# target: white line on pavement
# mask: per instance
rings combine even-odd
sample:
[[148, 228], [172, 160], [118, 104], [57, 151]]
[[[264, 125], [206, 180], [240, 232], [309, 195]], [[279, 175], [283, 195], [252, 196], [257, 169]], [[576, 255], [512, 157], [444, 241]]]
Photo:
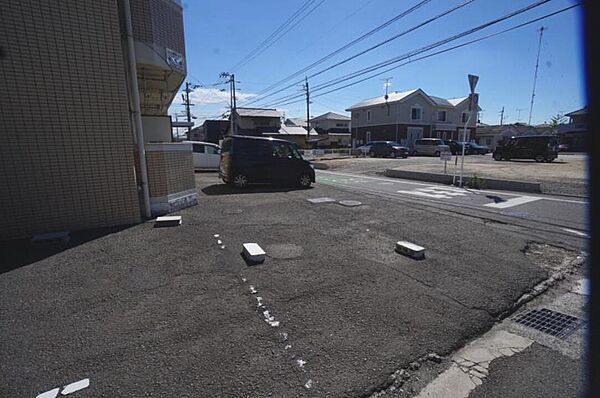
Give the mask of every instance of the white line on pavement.
[[539, 200], [542, 198], [526, 196], [522, 196], [516, 198], [510, 199], [502, 202], [496, 203], [489, 203], [484, 205], [484, 206], [503, 209], [512, 207]]
[[447, 199], [451, 198], [451, 197], [444, 194], [436, 194], [418, 191], [414, 190], [416, 191], [399, 190], [398, 193], [409, 194], [418, 196], [422, 196], [431, 198], [442, 199], [442, 198]]
[[578, 235], [584, 237], [589, 237], [587, 233], [571, 229], [566, 228], [562, 228], [564, 231]]

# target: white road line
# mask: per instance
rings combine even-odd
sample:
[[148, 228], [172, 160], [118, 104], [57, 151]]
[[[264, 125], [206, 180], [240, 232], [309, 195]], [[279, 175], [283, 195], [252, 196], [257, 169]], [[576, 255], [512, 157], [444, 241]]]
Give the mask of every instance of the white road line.
[[434, 188], [419, 188], [418, 191], [426, 192], [430, 192], [436, 194], [440, 194], [452, 196], [464, 196], [468, 195], [464, 192], [461, 192], [446, 190]]
[[409, 194], [418, 196], [422, 196], [431, 198], [442, 199], [447, 199], [451, 198], [451, 197], [444, 194], [436, 194], [418, 191], [413, 191], [399, 190], [398, 193]]
[[484, 205], [484, 206], [503, 209], [512, 207], [539, 200], [542, 198], [527, 196], [522, 196], [516, 198], [510, 199], [502, 202], [496, 203], [489, 203]]
[[[360, 178], [370, 179], [380, 181], [384, 181], [396, 183], [401, 184], [408, 184], [424, 186], [431, 187], [431, 183], [425, 183], [415, 182], [410, 180], [390, 181], [395, 179], [393, 178], [383, 178], [367, 176], [360, 176]], [[587, 201], [572, 200], [556, 198], [552, 197], [536, 197], [539, 199], [551, 201], [568, 203], [581, 204], [587, 204]], [[502, 195], [519, 196], [519, 193], [504, 192], [488, 190], [478, 190], [475, 194], [489, 194], [487, 193]], [[334, 175], [353, 177], [357, 177], [355, 175], [328, 171], [323, 170], [319, 170], [318, 173], [324, 173]], [[460, 189], [459, 187], [454, 189]]]
[[589, 235], [587, 233], [571, 229], [566, 228], [562, 228], [564, 231], [578, 235], [584, 237], [589, 237]]

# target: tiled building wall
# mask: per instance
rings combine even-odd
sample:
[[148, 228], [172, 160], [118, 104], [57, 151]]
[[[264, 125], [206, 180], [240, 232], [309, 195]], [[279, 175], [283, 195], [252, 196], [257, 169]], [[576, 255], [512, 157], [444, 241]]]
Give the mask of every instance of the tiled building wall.
[[141, 219], [134, 170], [133, 141], [128, 114], [128, 104], [116, 1], [77, 0], [0, 0], [0, 42], [4, 55], [0, 61], [0, 226], [0, 239], [26, 237], [36, 233], [63, 230], [73, 230], [136, 223]]
[[191, 151], [146, 151], [146, 158], [148, 169], [150, 197], [161, 197], [176, 193], [190, 190], [195, 188], [195, 181], [193, 167], [192, 152]]
[[176, 51], [185, 56], [183, 21], [181, 9], [177, 6], [173, 0], [130, 0], [130, 4], [132, 11], [132, 26], [134, 39], [150, 44], [155, 44]]

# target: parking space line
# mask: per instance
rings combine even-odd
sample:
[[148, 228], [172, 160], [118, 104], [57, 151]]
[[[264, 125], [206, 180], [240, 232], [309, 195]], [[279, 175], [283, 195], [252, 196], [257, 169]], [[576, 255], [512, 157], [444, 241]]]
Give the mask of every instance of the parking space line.
[[523, 196], [511, 199], [502, 202], [485, 204], [484, 206], [502, 209], [508, 208], [516, 206], [535, 201], [539, 200], [542, 198], [527, 196]]

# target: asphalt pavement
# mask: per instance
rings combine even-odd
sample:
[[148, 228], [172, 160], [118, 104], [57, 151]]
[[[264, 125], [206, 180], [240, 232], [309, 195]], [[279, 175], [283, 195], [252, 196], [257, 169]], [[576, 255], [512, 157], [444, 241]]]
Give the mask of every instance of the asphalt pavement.
[[[0, 396], [33, 396], [88, 377], [91, 385], [72, 397], [123, 396], [365, 396], [388, 386], [393, 373], [429, 353], [447, 355], [490, 328], [498, 316], [511, 309], [517, 300], [550, 275], [528, 252], [532, 233], [440, 207], [418, 204], [429, 199], [391, 200], [365, 190], [325, 181], [324, 174], [318, 174], [316, 187], [307, 190], [257, 186], [241, 192], [222, 184], [213, 173], [196, 174], [200, 204], [176, 213], [184, 217], [181, 227], [154, 228], [151, 221], [96, 239], [0, 274], [0, 350], [4, 355], [0, 367]], [[240, 254], [244, 242], [257, 242], [268, 254], [264, 264], [248, 266]], [[397, 240], [407, 240], [426, 247], [426, 259], [417, 261], [393, 252]], [[580, 236], [573, 240], [564, 239], [562, 245], [577, 251], [583, 243]], [[359, 207], [341, 206], [340, 200], [360, 201]], [[553, 241], [553, 235], [538, 234], [534, 239]], [[479, 207], [481, 198], [471, 198]], [[566, 257], [579, 252], [564, 251]]]
[[587, 200], [540, 194], [527, 194], [503, 191], [481, 190], [462, 188], [441, 184], [429, 183], [353, 173], [322, 170], [317, 170], [319, 183], [340, 187], [353, 191], [367, 193], [395, 201], [417, 205], [445, 209], [449, 209], [477, 217], [497, 220], [523, 226], [531, 229], [547, 231], [555, 236], [565, 236], [569, 239], [584, 239], [588, 236], [587, 215]]

